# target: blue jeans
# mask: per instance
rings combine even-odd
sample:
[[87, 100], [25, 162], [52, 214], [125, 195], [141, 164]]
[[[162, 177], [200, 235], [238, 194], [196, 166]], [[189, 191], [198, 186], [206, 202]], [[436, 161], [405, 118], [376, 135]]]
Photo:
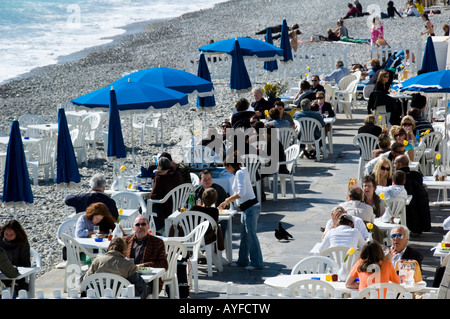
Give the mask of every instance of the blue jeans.
[[[245, 266], [249, 265], [258, 268], [263, 268], [262, 254], [259, 241], [257, 235], [257, 224], [261, 209], [260, 205], [258, 204], [249, 208], [242, 212], [241, 217], [241, 239], [237, 263], [240, 265]], [[250, 256], [250, 262], [248, 261]]]

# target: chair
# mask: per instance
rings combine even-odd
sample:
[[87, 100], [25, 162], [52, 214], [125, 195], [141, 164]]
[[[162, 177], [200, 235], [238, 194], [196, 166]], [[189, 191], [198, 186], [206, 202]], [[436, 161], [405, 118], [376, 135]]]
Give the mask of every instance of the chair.
[[78, 243], [76, 239], [66, 234], [62, 233], [60, 237], [65, 246], [67, 250], [67, 262], [65, 270], [64, 286], [64, 290], [66, 293], [69, 289], [76, 288], [79, 280], [83, 274], [88, 270], [89, 266], [81, 259], [82, 254], [92, 259], [94, 259], [97, 255], [90, 252]]
[[[353, 81], [357, 80], [357, 78], [353, 73], [342, 78], [337, 84], [337, 88], [335, 89], [333, 89], [333, 94], [332, 101], [333, 99], [333, 104], [335, 107], [336, 111], [338, 111], [337, 104], [338, 97], [341, 92], [344, 92]], [[326, 86], [325, 88], [324, 86], [325, 90], [327, 90]]]
[[[409, 292], [405, 288], [398, 284], [394, 283], [378, 283], [380, 284], [375, 284], [368, 286], [359, 292], [359, 297], [362, 299], [386, 299], [389, 295], [393, 296], [393, 299], [404, 299]], [[380, 294], [380, 289], [383, 289], [384, 294]], [[375, 293], [377, 298], [372, 298]]]
[[30, 253], [31, 263], [31, 267], [36, 267], [40, 269], [42, 268], [43, 264], [42, 259], [40, 255], [35, 249], [30, 247]]
[[[345, 256], [346, 256], [350, 248], [351, 247], [331, 247], [322, 251], [319, 255], [328, 257], [332, 259], [340, 266], [341, 268], [344, 263]], [[359, 259], [360, 253], [358, 250], [355, 250], [353, 254], [349, 256], [345, 264], [348, 270], [352, 269], [351, 268], [356, 262]]]
[[110, 288], [112, 293], [111, 297], [116, 298], [122, 297], [123, 288], [127, 289], [131, 284], [128, 280], [121, 276], [116, 274], [108, 273], [95, 273], [84, 278], [80, 285], [80, 292], [86, 291], [93, 288], [95, 297], [100, 298], [107, 296], [106, 291]]
[[134, 114], [133, 119], [132, 127], [141, 131], [140, 145], [143, 145], [145, 134], [147, 130], [154, 133], [155, 137], [155, 143], [159, 143], [159, 131], [161, 128], [161, 113], [157, 113], [153, 114]]
[[426, 145], [422, 140], [417, 147], [414, 148], [414, 159], [410, 162], [409, 166], [411, 170], [419, 171], [423, 174], [425, 174], [425, 168], [422, 164], [422, 158], [424, 155], [426, 149]]
[[57, 234], [57, 238], [58, 242], [62, 245], [64, 245], [64, 243], [61, 238], [61, 234], [65, 234], [73, 238], [75, 237], [75, 231], [77, 220], [78, 219], [69, 219], [65, 221], [58, 227]]
[[334, 92], [335, 90], [332, 86], [328, 84], [324, 84], [323, 86], [325, 90], [325, 101], [328, 102], [334, 106], [335, 106], [334, 96]]
[[[179, 214], [172, 222], [175, 237], [179, 236], [178, 231], [178, 227], [181, 227], [183, 234], [188, 234], [200, 224], [205, 221], [208, 221], [217, 238], [218, 234], [218, 226], [216, 222], [212, 217], [207, 214], [197, 211], [192, 210]], [[205, 251], [207, 262], [207, 268], [208, 276], [212, 276], [212, 266], [214, 263], [216, 268], [219, 272], [223, 271], [222, 261], [221, 254], [218, 249], [217, 240], [209, 244], [207, 244], [203, 241], [201, 245], [200, 250]]]
[[[286, 161], [282, 161], [277, 163], [277, 169], [275, 174], [273, 178], [274, 200], [275, 201], [277, 200], [277, 196], [278, 190], [277, 186], [278, 180], [280, 181], [281, 193], [284, 198], [286, 195], [286, 179], [290, 179], [293, 198], [295, 198], [295, 185], [294, 178], [295, 168], [295, 164], [300, 152], [300, 146], [297, 144], [292, 145], [285, 150], [286, 157]], [[280, 165], [282, 165], [285, 164], [289, 173], [280, 173], [279, 170]]]
[[396, 198], [391, 198], [384, 200], [387, 206], [386, 213], [389, 212], [391, 219], [394, 223], [388, 222], [383, 222], [383, 217], [379, 217], [374, 219], [374, 224], [381, 230], [385, 231], [386, 233], [385, 237], [389, 246], [391, 241], [388, 235], [390, 230], [399, 224], [406, 226], [406, 199], [402, 197], [394, 197]]
[[310, 256], [301, 260], [295, 265], [291, 271], [291, 275], [300, 274], [312, 274], [337, 273], [340, 267], [334, 260], [328, 257], [322, 256]]
[[[299, 139], [297, 143], [300, 144], [311, 145], [315, 145], [316, 151], [316, 160], [320, 162], [320, 153], [322, 153], [323, 157], [327, 159], [327, 152], [326, 154], [324, 135], [325, 137], [325, 129], [319, 121], [315, 119], [307, 117], [297, 119], [300, 125], [300, 130]], [[317, 140], [314, 133], [318, 129], [321, 133], [321, 135]], [[320, 145], [320, 141], [323, 145], [321, 149]]]
[[163, 290], [166, 286], [170, 286], [170, 299], [180, 299], [178, 284], [177, 273], [177, 269], [178, 261], [183, 258], [187, 256], [187, 250], [186, 246], [182, 243], [177, 241], [169, 240], [165, 240], [165, 246], [168, 263], [168, 269], [164, 274], [162, 278], [163, 282]]
[[444, 259], [441, 265], [441, 266], [446, 267], [440, 283], [439, 286], [437, 293], [437, 299], [450, 299], [450, 292], [449, 288], [450, 284], [450, 262], [449, 253]]
[[191, 172], [190, 174], [192, 185], [193, 183], [194, 188], [196, 188], [200, 186], [199, 176], [196, 174]]
[[208, 221], [205, 221], [200, 224], [186, 236], [182, 237], [172, 237], [171, 240], [182, 242], [191, 251], [191, 255], [189, 259], [192, 267], [192, 271], [190, 273], [188, 277], [192, 287], [194, 285], [194, 290], [197, 295], [198, 291], [198, 257], [199, 253], [204, 237], [204, 236], [210, 225]]
[[[304, 280], [300, 280], [292, 284], [287, 287], [289, 289], [292, 296], [298, 296], [302, 297], [301, 289], [305, 289], [306, 294], [304, 297], [308, 298], [315, 297], [319, 297], [319, 296], [326, 298], [333, 298], [335, 289], [332, 285], [325, 281], [310, 279], [306, 279]], [[319, 292], [319, 291], [323, 291], [323, 296]]]
[[94, 158], [97, 158], [97, 141], [101, 136], [101, 134], [99, 130], [99, 127], [101, 123], [101, 115], [98, 113], [91, 113], [86, 116], [82, 121], [83, 122], [88, 122], [90, 126], [90, 130], [88, 131], [86, 136], [85, 139], [89, 146], [91, 143], [94, 150]]
[[185, 155], [186, 162], [189, 163], [197, 163], [205, 165], [209, 165], [215, 162], [215, 158], [216, 154], [215, 153], [212, 149], [207, 146], [199, 145], [195, 145], [192, 149], [192, 147], [188, 149]]
[[133, 192], [124, 191], [122, 192], [114, 193], [111, 197], [116, 203], [117, 208], [120, 209], [120, 208], [125, 209], [134, 209], [138, 210], [140, 209], [142, 215], [148, 218], [147, 213], [147, 206], [144, 200], [140, 195], [140, 194]]
[[433, 175], [433, 169], [437, 152], [436, 150], [441, 142], [443, 137], [442, 133], [435, 131], [430, 133], [422, 135], [422, 140], [426, 146], [424, 154], [422, 158], [422, 164], [425, 169], [425, 172], [421, 172], [425, 175]]
[[355, 98], [357, 86], [359, 82], [358, 80], [353, 80], [348, 86], [345, 90], [334, 92], [337, 96], [337, 109], [339, 109], [339, 106], [342, 105], [347, 118], [353, 119], [352, 112], [352, 107], [356, 98]]
[[243, 158], [244, 164], [243, 162], [243, 166], [247, 168], [250, 178], [252, 185], [252, 186], [256, 188], [257, 198], [259, 203], [263, 202], [262, 201], [261, 197], [262, 187], [261, 178], [259, 177], [261, 166], [260, 156], [253, 154], [246, 154]]
[[36, 129], [28, 128], [28, 125], [33, 124], [45, 124], [45, 121], [40, 117], [36, 115], [30, 114], [25, 114], [21, 116], [18, 118], [20, 128], [24, 129], [25, 131], [26, 136], [34, 138], [40, 138], [40, 131]]
[[291, 128], [278, 128], [276, 129], [278, 137], [278, 138], [282, 145], [283, 145], [284, 149], [288, 149], [287, 148], [295, 143], [297, 138], [297, 135], [295, 130]]
[[370, 93], [374, 90], [375, 84], [368, 84], [364, 86], [363, 92], [363, 96], [364, 100], [369, 101]]
[[372, 158], [372, 150], [376, 149], [378, 140], [376, 136], [366, 133], [360, 133], [354, 137], [353, 142], [354, 145], [360, 148], [361, 152], [359, 160], [358, 169], [358, 181], [362, 180], [364, 173], [364, 167]]
[[377, 120], [381, 115], [381, 125], [385, 125], [389, 130], [390, 126], [390, 119], [391, 113], [389, 112], [387, 112], [386, 107], [385, 105], [378, 105], [375, 107], [374, 114]]
[[38, 184], [38, 178], [39, 168], [42, 167], [44, 168], [45, 180], [48, 181], [49, 177], [49, 171], [51, 172], [51, 176], [54, 181], [55, 179], [55, 168], [56, 148], [57, 142], [56, 137], [46, 137], [37, 142], [33, 147], [32, 152], [37, 148], [37, 159], [31, 159], [27, 160], [27, 165], [31, 167], [33, 172], [33, 184], [36, 185]]
[[70, 134], [73, 145], [74, 150], [77, 155], [77, 160], [78, 164], [82, 164], [83, 162], [87, 165], [88, 164], [87, 149], [87, 141], [86, 137], [87, 137], [90, 131], [90, 122], [83, 122], [75, 128], [70, 131]]
[[173, 213], [180, 208], [185, 206], [189, 197], [190, 193], [194, 190], [192, 183], [184, 183], [176, 187], [166, 194], [163, 199], [147, 199], [147, 213], [150, 217], [150, 215], [156, 216], [152, 209], [153, 204], [161, 204], [166, 203], [170, 198], [172, 201]]

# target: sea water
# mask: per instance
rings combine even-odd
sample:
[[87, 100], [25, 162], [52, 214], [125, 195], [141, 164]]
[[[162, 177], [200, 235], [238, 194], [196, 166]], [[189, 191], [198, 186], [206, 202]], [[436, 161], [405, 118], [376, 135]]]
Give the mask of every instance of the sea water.
[[124, 27], [146, 21], [174, 18], [186, 13], [208, 8], [226, 0], [177, 0], [173, 1], [163, 0], [0, 0], [0, 84], [5, 83], [36, 68], [64, 61], [64, 57], [71, 55], [84, 49], [112, 42], [112, 37], [122, 34], [126, 32]]

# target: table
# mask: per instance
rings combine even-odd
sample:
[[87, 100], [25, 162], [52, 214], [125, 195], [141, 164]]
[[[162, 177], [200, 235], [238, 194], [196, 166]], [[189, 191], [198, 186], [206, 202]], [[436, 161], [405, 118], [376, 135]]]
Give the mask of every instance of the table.
[[[223, 221], [227, 221], [227, 229], [225, 233], [224, 244], [225, 248], [226, 258], [231, 264], [232, 260], [232, 217], [238, 212], [235, 210], [220, 210], [219, 217], [219, 222]], [[168, 232], [173, 221], [181, 212], [177, 211], [168, 216], [165, 220], [165, 226], [166, 232]], [[171, 239], [168, 236], [167, 239]]]
[[[269, 286], [283, 289], [298, 281], [316, 278], [320, 278], [317, 280], [325, 281], [326, 274], [296, 274], [294, 275], [281, 275], [269, 278], [266, 279], [264, 283]], [[353, 291], [357, 291], [357, 289], [345, 287], [345, 282], [341, 281], [327, 281], [336, 290], [340, 292], [344, 295], [350, 296]], [[400, 284], [409, 292], [420, 292], [427, 287], [422, 283], [416, 283], [413, 285], [408, 285]]]
[[434, 250], [433, 255], [433, 256], [438, 257], [440, 257], [440, 262], [442, 265], [443, 260], [450, 252], [450, 247], [441, 247], [441, 243], [438, 243], [437, 245], [430, 249], [430, 250]]
[[[32, 144], [37, 142], [41, 140], [37, 138], [27, 137], [23, 136], [25, 137], [22, 137], [22, 142], [24, 145], [28, 144]], [[9, 141], [10, 137], [8, 136], [4, 136], [0, 137], [0, 144], [7, 145], [9, 144]]]
[[432, 176], [424, 176], [423, 179], [423, 184], [427, 186], [428, 188], [435, 189], [443, 190], [443, 201], [440, 202], [438, 201], [429, 204], [438, 205], [450, 205], [450, 203], [447, 199], [447, 189], [450, 188], [450, 182], [447, 178], [445, 181], [435, 181], [434, 177]]
[[[389, 93], [388, 96], [397, 100], [399, 99], [403, 100], [402, 107], [402, 116], [403, 116], [407, 115], [408, 105], [408, 100], [409, 100], [413, 99], [411, 95], [396, 93]], [[406, 105], [404, 104], [406, 101]]]
[[152, 289], [152, 293], [148, 296], [148, 299], [158, 299], [159, 293], [159, 281], [158, 279], [163, 276], [165, 272], [165, 268], [152, 268], [151, 274], [142, 274], [141, 272], [141, 276], [146, 283], [152, 282], [153, 281]]
[[28, 298], [34, 298], [35, 296], [35, 279], [36, 273], [41, 269], [38, 267], [17, 267], [17, 268], [19, 272], [19, 276], [15, 278], [10, 278], [6, 277], [3, 273], [0, 272], [0, 280], [10, 280], [12, 281], [11, 288], [11, 297], [13, 297], [14, 293], [14, 291], [15, 281], [21, 279], [25, 278], [29, 278]]
[[[323, 136], [323, 142], [325, 147], [325, 145], [326, 137], [328, 137], [327, 142], [328, 140], [328, 145], [329, 151], [332, 155], [333, 151], [333, 125], [336, 120], [336, 118], [334, 117], [326, 117], [328, 118], [324, 118], [324, 120], [325, 124], [329, 124], [329, 129], [328, 133], [324, 133], [327, 135]], [[326, 146], [325, 148], [324, 146], [324, 148], [326, 152]]]
[[[46, 134], [51, 136], [53, 133], [58, 131], [58, 124], [56, 123], [52, 123], [50, 124], [31, 124], [27, 126], [27, 128], [38, 129], [36, 130], [44, 131]], [[69, 126], [70, 128], [70, 125]]]
[[108, 248], [110, 241], [105, 238], [100, 242], [101, 241], [95, 241], [95, 238], [91, 237], [86, 237], [88, 238], [75, 238], [76, 241], [82, 246], [87, 249], [98, 249], [100, 254], [101, 253], [106, 252]]

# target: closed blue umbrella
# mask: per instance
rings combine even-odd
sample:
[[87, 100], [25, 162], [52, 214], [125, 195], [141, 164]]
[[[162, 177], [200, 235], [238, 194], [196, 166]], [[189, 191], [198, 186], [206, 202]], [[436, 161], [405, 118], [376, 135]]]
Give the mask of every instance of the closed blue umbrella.
[[14, 120], [12, 123], [6, 158], [4, 174], [4, 180], [2, 202], [5, 207], [14, 207], [14, 209], [21, 207], [25, 207], [33, 204], [34, 200], [31, 187], [25, 155], [18, 121]]
[[140, 83], [139, 82], [165, 87], [186, 94], [195, 94], [199, 96], [207, 96], [211, 95], [214, 88], [211, 81], [185, 71], [170, 68], [160, 67], [156, 67], [137, 71], [127, 75], [116, 81], [110, 84], [115, 87], [118, 82], [127, 82], [130, 78], [132, 82]]
[[80, 183], [81, 180], [74, 150], [68, 127], [68, 125], [64, 109], [62, 107], [58, 109], [58, 135], [57, 140], [56, 181], [57, 187], [69, 187], [75, 186]]
[[282, 25], [280, 47], [283, 51], [283, 59], [279, 62], [285, 63], [289, 63], [293, 61], [292, 49], [291, 48], [289, 36], [289, 31], [286, 20], [284, 18]]
[[[201, 53], [200, 56], [197, 76], [202, 78], [206, 80], [207, 81], [211, 82], [211, 77], [207, 63], [205, 57], [203, 53]], [[212, 107], [216, 105], [214, 95], [204, 97], [198, 96], [197, 98], [197, 107]]]
[[238, 41], [236, 38], [235, 42], [235, 46], [233, 50], [232, 59], [230, 81], [230, 87], [233, 91], [238, 92], [248, 92], [252, 87], [251, 83], [245, 64], [243, 57], [241, 53], [240, 46]]
[[424, 55], [423, 57], [421, 70], [425, 73], [437, 71], [439, 70], [436, 58], [436, 55], [432, 38], [430, 35], [427, 39], [426, 46], [424, 51]]
[[112, 86], [110, 92], [109, 114], [108, 137], [107, 153], [107, 157], [111, 159], [122, 159], [126, 158], [126, 151], [124, 143], [119, 112], [117, 102], [116, 92]]
[[[272, 72], [278, 69], [278, 65], [276, 60], [272, 61], [265, 61], [264, 64], [264, 69], [267, 71]], [[266, 30], [266, 42], [272, 44], [273, 44], [272, 32], [270, 27], [269, 26]]]

